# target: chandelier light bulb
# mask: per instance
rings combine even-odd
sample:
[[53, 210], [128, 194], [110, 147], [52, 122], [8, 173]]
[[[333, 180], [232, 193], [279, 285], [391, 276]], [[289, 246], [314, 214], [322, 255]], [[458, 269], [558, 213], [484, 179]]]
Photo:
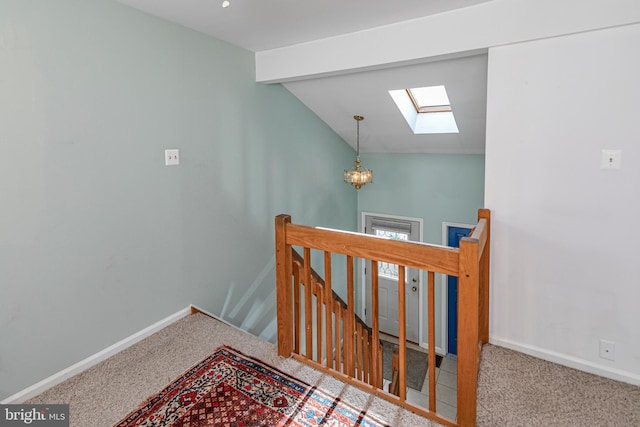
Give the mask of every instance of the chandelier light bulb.
[[222, 3], [222, 7], [226, 9], [227, 8], [231, 5], [230, 4], [229, 0], [224, 0]]

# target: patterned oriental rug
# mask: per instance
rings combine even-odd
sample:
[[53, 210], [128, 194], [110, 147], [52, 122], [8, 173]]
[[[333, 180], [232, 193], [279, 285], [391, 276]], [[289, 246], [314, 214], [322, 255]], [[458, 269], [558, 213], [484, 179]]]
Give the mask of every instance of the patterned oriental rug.
[[352, 426], [378, 427], [387, 425], [343, 401], [286, 374], [256, 359], [246, 356], [229, 346], [221, 346], [211, 355], [191, 368], [156, 395], [151, 397], [114, 426], [181, 426], [185, 427], [216, 426], [244, 427], [251, 426]]

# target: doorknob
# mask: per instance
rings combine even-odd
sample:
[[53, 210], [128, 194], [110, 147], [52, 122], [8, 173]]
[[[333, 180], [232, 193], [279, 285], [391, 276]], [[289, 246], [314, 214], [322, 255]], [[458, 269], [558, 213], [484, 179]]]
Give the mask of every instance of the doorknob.
[[414, 277], [412, 280], [413, 283], [417, 283], [418, 279], [417, 281], [417, 278]]
[[417, 291], [417, 287], [415, 286], [413, 286], [412, 289], [413, 292], [416, 292]]

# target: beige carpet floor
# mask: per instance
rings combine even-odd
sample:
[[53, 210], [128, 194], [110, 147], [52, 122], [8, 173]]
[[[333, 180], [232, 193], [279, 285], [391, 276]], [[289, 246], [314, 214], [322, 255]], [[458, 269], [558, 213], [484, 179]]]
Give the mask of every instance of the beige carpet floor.
[[640, 427], [640, 387], [615, 381], [562, 366], [497, 346], [485, 345], [483, 349], [480, 369], [478, 390], [477, 425], [482, 426], [522, 426], [595, 427]]
[[28, 403], [70, 403], [70, 426], [81, 427], [94, 427], [111, 426], [149, 397], [162, 389], [170, 382], [221, 345], [226, 344], [275, 367], [299, 379], [340, 397], [354, 406], [385, 420], [392, 426], [433, 426], [437, 425], [384, 400], [373, 396], [317, 371], [297, 361], [278, 357], [275, 346], [256, 337], [201, 314], [195, 314], [186, 317], [82, 373], [31, 399]]
[[[176, 377], [221, 345], [226, 344], [276, 367], [306, 382], [317, 386], [384, 420], [394, 427], [434, 426], [439, 425], [316, 371], [297, 361], [278, 357], [275, 346], [201, 314], [195, 314], [184, 318], [148, 338], [30, 400], [29, 403], [70, 403], [71, 426], [84, 427], [111, 426], [148, 397], [160, 390]], [[640, 426], [640, 387], [616, 382], [556, 365], [498, 347], [487, 345], [483, 349], [478, 394], [478, 426]]]

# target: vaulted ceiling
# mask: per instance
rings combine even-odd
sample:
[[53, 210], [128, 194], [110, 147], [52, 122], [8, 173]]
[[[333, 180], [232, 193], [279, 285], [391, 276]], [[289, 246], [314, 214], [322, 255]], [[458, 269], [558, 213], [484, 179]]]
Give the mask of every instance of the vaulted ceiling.
[[[484, 153], [485, 134], [487, 55], [476, 51], [473, 55], [457, 58], [291, 81], [285, 82], [284, 86], [350, 144], [356, 146], [354, 114], [365, 116], [360, 133], [361, 152], [448, 153]], [[388, 0], [347, 1], [339, 0], [306, 1], [294, 0], [230, 0], [229, 8], [221, 8], [222, 0], [116, 0], [119, 2], [155, 16], [177, 23], [254, 52], [264, 51], [393, 24], [483, 3], [488, 0], [406, 0], [395, 2]], [[414, 135], [388, 93], [389, 90], [442, 84], [446, 86], [460, 134]], [[356, 46], [352, 54], [358, 55]]]

